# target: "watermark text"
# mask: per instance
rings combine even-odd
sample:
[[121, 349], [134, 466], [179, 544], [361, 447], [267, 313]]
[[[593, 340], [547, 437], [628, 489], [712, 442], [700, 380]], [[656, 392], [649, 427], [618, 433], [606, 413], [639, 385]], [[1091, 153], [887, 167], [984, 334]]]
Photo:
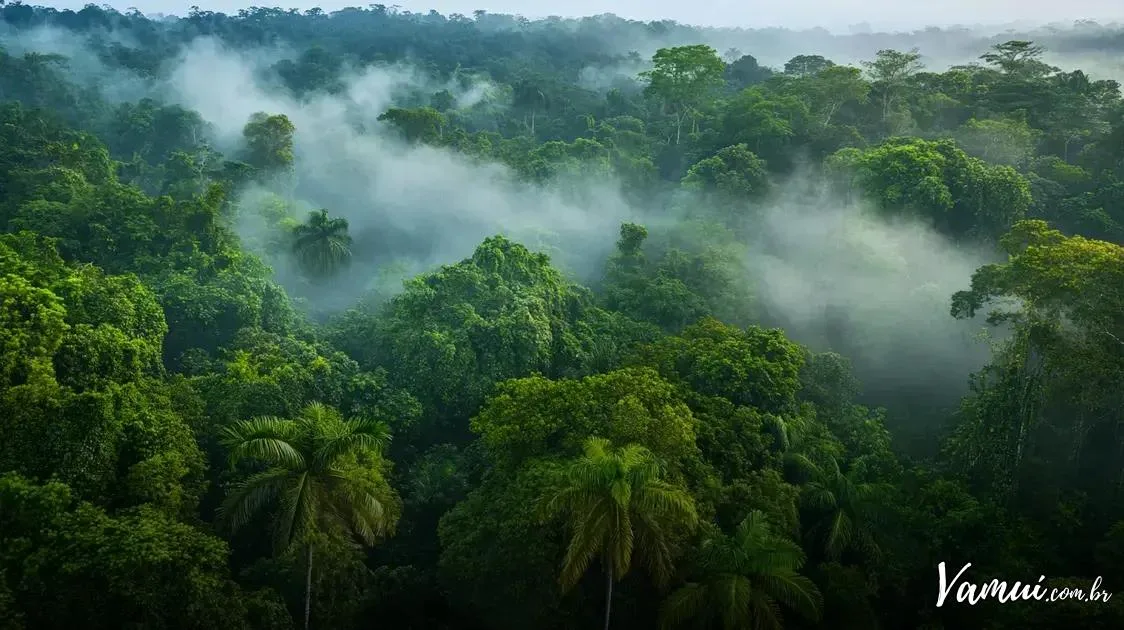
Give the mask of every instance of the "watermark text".
[[1113, 594], [1101, 589], [1102, 578], [1098, 576], [1089, 589], [1073, 587], [1051, 587], [1041, 584], [1047, 579], [1044, 575], [1039, 577], [1036, 583], [1025, 583], [1017, 581], [1009, 585], [1006, 581], [995, 579], [977, 584], [962, 579], [966, 571], [971, 567], [971, 563], [966, 564], [949, 581], [945, 563], [941, 562], [938, 567], [939, 585], [937, 607], [942, 607], [949, 595], [955, 592], [955, 602], [975, 605], [984, 600], [996, 600], [1002, 603], [1031, 600], [1052, 602], [1061, 601], [1108, 602]]

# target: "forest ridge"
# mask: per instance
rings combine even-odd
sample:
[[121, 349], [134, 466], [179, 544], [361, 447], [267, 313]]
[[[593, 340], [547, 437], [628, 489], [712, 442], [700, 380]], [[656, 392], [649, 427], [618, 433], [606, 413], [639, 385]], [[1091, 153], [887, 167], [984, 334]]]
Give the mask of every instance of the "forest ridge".
[[78, 12], [0, 3], [0, 630], [280, 628], [502, 630], [591, 628], [1028, 629], [1124, 627], [1124, 596], [1098, 602], [938, 603], [938, 565], [972, 565], [970, 580], [1044, 581], [1047, 587], [1124, 589], [1124, 389], [1124, 103], [1111, 59], [1124, 52], [1124, 28], [1094, 24], [997, 35], [935, 29], [906, 35], [707, 29], [667, 22], [411, 13], [380, 5], [330, 12], [262, 8], [158, 18], [91, 5]]

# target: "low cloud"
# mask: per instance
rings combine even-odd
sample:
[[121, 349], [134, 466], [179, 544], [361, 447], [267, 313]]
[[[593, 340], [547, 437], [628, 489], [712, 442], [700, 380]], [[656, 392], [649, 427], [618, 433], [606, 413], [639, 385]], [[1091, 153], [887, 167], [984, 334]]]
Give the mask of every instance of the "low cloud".
[[[479, 162], [445, 148], [405, 145], [376, 118], [410, 90], [456, 87], [460, 84], [433, 84], [404, 66], [369, 67], [348, 78], [342, 95], [319, 94], [299, 101], [277, 86], [264, 85], [257, 77], [260, 63], [253, 55], [227, 50], [213, 40], [198, 40], [186, 49], [171, 76], [172, 98], [214, 124], [224, 152], [237, 151], [246, 120], [256, 111], [287, 115], [296, 127], [295, 140], [296, 204], [307, 209], [327, 208], [332, 215], [347, 218], [354, 241], [355, 262], [340, 281], [314, 292], [319, 305], [349, 306], [380, 276], [379, 269], [392, 262], [406, 275], [466, 257], [486, 236], [501, 233], [532, 246], [544, 246], [562, 259], [563, 265], [578, 272], [592, 272], [590, 262], [607, 253], [616, 238], [618, 224], [634, 215], [611, 180], [588, 182], [579, 200], [562, 192], [522, 183], [503, 165]], [[453, 95], [465, 101], [479, 100], [492, 86], [486, 83], [465, 86]], [[247, 221], [237, 227], [248, 240], [260, 243], [260, 221]], [[283, 279], [291, 285], [299, 283], [279, 264]], [[252, 191], [248, 196], [260, 200], [260, 191]]]

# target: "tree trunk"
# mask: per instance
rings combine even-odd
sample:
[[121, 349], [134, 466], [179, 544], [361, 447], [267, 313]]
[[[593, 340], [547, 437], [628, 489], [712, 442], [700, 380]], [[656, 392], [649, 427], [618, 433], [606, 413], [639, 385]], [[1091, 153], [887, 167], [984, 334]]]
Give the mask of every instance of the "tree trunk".
[[610, 624], [611, 607], [613, 588], [613, 572], [611, 564], [606, 564], [606, 598], [604, 624], [604, 630], [609, 630]]
[[306, 582], [305, 607], [305, 621], [304, 626], [305, 630], [309, 630], [310, 624], [311, 600], [312, 576], [313, 546], [311, 542], [308, 544], [307, 559]]
[[830, 125], [830, 121], [837, 110], [840, 107], [841, 103], [837, 102], [832, 102], [832, 103], [828, 110], [822, 125], [826, 128]]

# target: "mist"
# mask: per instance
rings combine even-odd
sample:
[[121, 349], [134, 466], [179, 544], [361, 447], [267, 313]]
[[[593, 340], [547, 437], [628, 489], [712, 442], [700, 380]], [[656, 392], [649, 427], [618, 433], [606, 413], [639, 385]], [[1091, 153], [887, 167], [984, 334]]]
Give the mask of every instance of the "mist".
[[[185, 51], [172, 75], [173, 97], [214, 124], [226, 150], [237, 150], [244, 121], [256, 111], [287, 114], [295, 125], [296, 214], [321, 207], [349, 221], [357, 259], [331, 288], [305, 286], [289, 259], [272, 257], [280, 281], [297, 293], [311, 297], [320, 309], [343, 309], [373, 290], [386, 295], [405, 277], [465, 258], [485, 237], [499, 233], [551, 255], [556, 264], [580, 282], [595, 280], [617, 237], [620, 222], [658, 217], [653, 208], [630, 207], [610, 178], [570, 182], [565, 190], [521, 184], [503, 165], [478, 162], [443, 148], [405, 145], [374, 120], [407, 91], [445, 89], [407, 66], [371, 67], [349, 76], [341, 96], [319, 95], [300, 101], [256, 79], [262, 60], [249, 53], [228, 51], [212, 40], [197, 40]], [[956, 246], [920, 222], [877, 217], [865, 204], [833, 198], [822, 192], [808, 197], [809, 181], [787, 181], [767, 204], [755, 210], [754, 234], [743, 245], [747, 275], [743, 287], [754, 294], [766, 323], [783, 327], [793, 338], [818, 350], [834, 350], [851, 358], [871, 393], [924, 388], [932, 392], [934, 382], [947, 383], [948, 401], [961, 395], [967, 373], [984, 365], [989, 349], [974, 338], [982, 323], [953, 320], [948, 313], [950, 294], [968, 287], [975, 268], [994, 259], [994, 253]], [[263, 224], [250, 213], [236, 227], [249, 243], [262, 241]], [[251, 207], [264, 191], [246, 191], [242, 205]]]
[[77, 37], [66, 29], [48, 26], [25, 30], [14, 29], [5, 22], [0, 22], [0, 46], [10, 55], [18, 56], [30, 53], [61, 56], [66, 58], [62, 68], [68, 79], [80, 87], [96, 91], [102, 98], [110, 103], [134, 102], [152, 94], [154, 87], [152, 81], [127, 71], [110, 67], [103, 63], [98, 51], [106, 46], [116, 44], [130, 49], [140, 46], [125, 33], [102, 31], [96, 39]]
[[[432, 82], [408, 66], [369, 67], [346, 78], [343, 95], [319, 94], [304, 100], [294, 99], [281, 88], [264, 84], [257, 78], [262, 60], [251, 53], [228, 51], [213, 39], [200, 39], [189, 45], [171, 74], [169, 97], [215, 125], [218, 145], [227, 153], [240, 150], [242, 128], [254, 112], [286, 114], [297, 128], [294, 136], [295, 208], [306, 210], [326, 208], [331, 215], [348, 219], [356, 256], [342, 278], [329, 287], [304, 285], [288, 259], [268, 256], [286, 287], [314, 299], [320, 309], [345, 308], [373, 288], [385, 288], [389, 281], [384, 272], [389, 264], [401, 279], [465, 257], [487, 236], [500, 233], [531, 247], [550, 251], [564, 268], [587, 279], [614, 244], [618, 224], [635, 216], [611, 180], [581, 182], [565, 190], [545, 189], [518, 182], [506, 166], [483, 163], [442, 148], [406, 145], [375, 119], [411, 91], [461, 90], [453, 95], [468, 106], [480, 99], [490, 84], [473, 83], [465, 88]], [[248, 242], [263, 242], [263, 223], [251, 213], [244, 213], [235, 228]], [[249, 208], [263, 199], [262, 189], [245, 192], [242, 205]], [[270, 190], [285, 197], [288, 190]]]
[[[875, 2], [855, 0], [793, 0], [783, 3], [749, 5], [725, 0], [691, 4], [672, 2], [641, 2], [637, 0], [570, 0], [564, 3], [532, 3], [525, 0], [402, 0], [396, 3], [404, 11], [425, 13], [432, 9], [445, 14], [471, 15], [477, 10], [505, 14], [519, 14], [533, 20], [550, 16], [577, 17], [611, 12], [625, 18], [639, 20], [669, 20], [712, 27], [792, 28], [803, 29], [818, 28], [841, 33], [862, 29], [909, 30], [930, 26], [983, 25], [995, 31], [1011, 28], [1024, 28], [1056, 22], [1068, 23], [1077, 18], [1105, 20], [1124, 19], [1124, 9], [1114, 0], [1074, 0], [1063, 4], [1031, 1], [991, 0], [985, 3], [957, 0], [936, 4], [897, 3], [884, 0]], [[317, 7], [328, 12], [362, 4], [350, 0], [295, 0], [284, 5], [304, 10]], [[141, 9], [150, 14], [184, 14], [188, 7], [178, 0], [148, 0]], [[234, 12], [246, 6], [238, 0], [197, 0], [194, 4], [204, 11]], [[51, 4], [60, 8], [79, 10], [86, 4], [85, 0], [60, 0]], [[109, 3], [123, 11], [128, 3]]]
[[[630, 206], [611, 177], [577, 178], [547, 188], [523, 183], [504, 165], [478, 160], [447, 149], [404, 143], [376, 117], [412, 94], [450, 90], [465, 108], [497, 97], [487, 80], [435, 81], [408, 64], [372, 66], [347, 72], [341, 94], [317, 93], [300, 99], [269, 79], [268, 68], [286, 54], [282, 49], [230, 50], [214, 39], [200, 38], [187, 45], [162, 82], [130, 83], [128, 88], [196, 111], [213, 126], [215, 147], [233, 159], [243, 150], [242, 129], [253, 113], [286, 114], [296, 127], [293, 181], [242, 190], [233, 227], [246, 244], [268, 261], [285, 289], [327, 315], [375, 295], [382, 299], [401, 289], [401, 280], [465, 258], [488, 236], [502, 233], [534, 250], [545, 251], [574, 281], [596, 282], [624, 221], [659, 223], [661, 209]], [[783, 327], [792, 338], [819, 351], [837, 351], [851, 359], [869, 397], [884, 400], [910, 397], [935, 406], [952, 405], [965, 390], [966, 375], [986, 363], [989, 348], [973, 338], [983, 323], [952, 320], [948, 313], [950, 294], [969, 287], [972, 272], [995, 254], [958, 247], [918, 222], [880, 218], [862, 203], [807, 192], [817, 182], [789, 181], [769, 201], [755, 209], [754, 232], [741, 244], [746, 272], [741, 284], [756, 297], [763, 324]], [[324, 208], [349, 222], [355, 256], [351, 265], [330, 283], [312, 284], [301, 277], [286, 249], [275, 247], [281, 232], [263, 210], [280, 206], [291, 220], [304, 220], [309, 211]], [[76, 42], [46, 32], [20, 40], [27, 48], [84, 58]], [[636, 64], [619, 72], [588, 72], [584, 78], [593, 88], [636, 75]], [[70, 66], [72, 72], [99, 72], [95, 62]]]
[[[969, 287], [972, 274], [979, 266], [1001, 260], [995, 250], [953, 243], [924, 223], [910, 217], [887, 218], [862, 201], [844, 202], [817, 190], [816, 182], [792, 182], [762, 209], [745, 259], [765, 324], [783, 328], [788, 336], [818, 351], [834, 351], [849, 358], [863, 386], [863, 398], [890, 407], [898, 440], [909, 441], [929, 422], [912, 422], [946, 415], [967, 390], [967, 375], [983, 366], [990, 357], [990, 348], [979, 336], [985, 325], [980, 319], [958, 320], [949, 315], [951, 294]], [[1001, 337], [1003, 330], [990, 333]]]
[[[631, 29], [621, 17], [608, 15], [582, 19], [575, 27], [600, 35], [608, 50], [619, 56], [635, 53], [646, 62], [659, 48], [701, 43], [709, 45], [724, 55], [729, 51], [753, 56], [760, 65], [780, 70], [787, 61], [798, 55], [820, 55], [837, 63], [856, 66], [873, 58], [882, 49], [907, 50], [918, 48], [927, 71], [941, 72], [953, 66], [979, 63], [981, 55], [994, 46], [1015, 39], [1031, 40], [1045, 47], [1043, 61], [1067, 71], [1079, 69], [1094, 78], [1124, 81], [1124, 62], [1113, 48], [1098, 49], [1089, 37], [1101, 33], [1115, 35], [1121, 28], [1120, 24], [1102, 25], [1085, 22], [1047, 25], [1043, 22], [993, 26], [956, 26], [939, 28], [935, 26], [877, 30], [868, 24], [856, 25], [841, 32], [823, 28], [794, 29], [790, 23], [787, 28], [746, 28], [726, 26], [696, 29], [685, 24], [664, 24], [659, 29], [645, 28], [635, 22]], [[635, 65], [629, 61], [615, 66], [592, 66], [585, 74], [597, 78], [628, 73]], [[605, 85], [603, 78], [593, 85]]]

